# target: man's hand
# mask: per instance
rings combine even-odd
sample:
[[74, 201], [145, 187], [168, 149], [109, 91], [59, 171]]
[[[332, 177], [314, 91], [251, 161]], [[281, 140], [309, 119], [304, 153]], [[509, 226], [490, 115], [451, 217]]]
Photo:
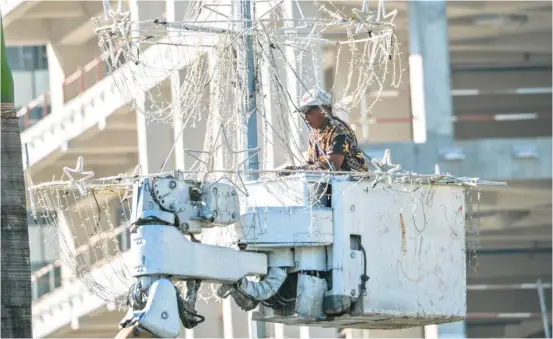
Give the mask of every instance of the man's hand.
[[[292, 171], [304, 169], [304, 167], [302, 166], [287, 166], [281, 169], [284, 171]], [[292, 172], [280, 172], [279, 171], [278, 176], [287, 176], [293, 174]]]

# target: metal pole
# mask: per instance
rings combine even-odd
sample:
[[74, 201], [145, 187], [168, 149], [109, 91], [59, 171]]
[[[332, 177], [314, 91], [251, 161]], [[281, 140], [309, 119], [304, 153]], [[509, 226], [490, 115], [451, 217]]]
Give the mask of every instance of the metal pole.
[[544, 294], [544, 290], [541, 279], [538, 279], [537, 281], [538, 289], [537, 287], [540, 304], [541, 312], [544, 328], [545, 338], [551, 338], [551, 334], [550, 332], [548, 316], [547, 307]]
[[[246, 83], [241, 86], [246, 86], [246, 97], [242, 99], [242, 119], [247, 117], [245, 136], [247, 140], [244, 144], [248, 150], [246, 158], [247, 159], [246, 168], [249, 170], [259, 170], [258, 152], [254, 149], [258, 148], [257, 133], [256, 100], [255, 77], [255, 70], [253, 48], [253, 41], [251, 29], [252, 25], [251, 6], [251, 0], [237, 0], [237, 7], [238, 17], [240, 21], [238, 33], [243, 33], [242, 39], [244, 48], [238, 48], [237, 54], [238, 56], [238, 71], [246, 71]], [[248, 180], [256, 180], [260, 175], [255, 172], [250, 172], [247, 176]]]
[[[242, 119], [248, 117], [245, 129], [246, 142], [242, 142], [245, 146], [245, 150], [249, 150], [246, 157], [248, 160], [245, 165], [247, 170], [253, 170], [257, 171], [247, 173], [247, 180], [256, 180], [259, 176], [258, 172], [259, 168], [258, 152], [255, 150], [258, 146], [257, 137], [256, 96], [255, 81], [254, 83], [255, 70], [253, 50], [253, 41], [251, 29], [252, 25], [251, 4], [251, 0], [237, 0], [235, 8], [239, 22], [238, 27], [238, 33], [243, 33], [243, 48], [238, 47], [237, 54], [238, 58], [237, 62], [238, 66], [238, 73], [243, 69], [246, 73], [246, 83], [241, 85], [246, 87], [246, 98], [241, 98], [242, 114]], [[253, 311], [249, 311], [250, 334], [250, 338], [265, 338], [265, 322], [257, 322], [252, 319]], [[264, 306], [259, 305], [257, 310], [262, 311]]]

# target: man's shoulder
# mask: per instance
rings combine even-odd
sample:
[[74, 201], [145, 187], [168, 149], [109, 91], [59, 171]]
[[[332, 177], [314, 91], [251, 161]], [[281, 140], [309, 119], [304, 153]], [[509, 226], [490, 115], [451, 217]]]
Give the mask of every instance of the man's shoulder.
[[347, 126], [344, 124], [346, 123], [338, 120], [334, 120], [334, 118], [332, 122], [331, 121], [332, 129], [332, 134], [337, 136], [338, 135], [351, 135], [351, 133]]

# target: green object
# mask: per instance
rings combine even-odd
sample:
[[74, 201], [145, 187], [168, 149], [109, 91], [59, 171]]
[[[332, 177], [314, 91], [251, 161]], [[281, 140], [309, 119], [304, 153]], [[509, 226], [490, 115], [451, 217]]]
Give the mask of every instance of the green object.
[[0, 87], [1, 95], [1, 103], [14, 103], [14, 89], [13, 76], [10, 68], [9, 67], [6, 55], [6, 48], [4, 38], [3, 25], [0, 17], [1, 47], [0, 53], [1, 61], [1, 69], [0, 73], [1, 79]]

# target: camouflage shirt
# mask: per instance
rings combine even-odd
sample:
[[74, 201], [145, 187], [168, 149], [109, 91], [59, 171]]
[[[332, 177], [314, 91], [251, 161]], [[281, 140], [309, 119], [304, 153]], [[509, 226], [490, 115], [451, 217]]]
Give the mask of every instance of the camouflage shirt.
[[328, 163], [326, 156], [333, 154], [340, 154], [344, 155], [344, 159], [341, 171], [369, 171], [362, 153], [359, 148], [357, 139], [352, 129], [343, 121], [336, 117], [327, 118], [324, 127], [318, 130], [312, 130], [309, 140], [309, 146], [307, 154], [309, 164], [313, 164], [319, 162], [324, 164]]

